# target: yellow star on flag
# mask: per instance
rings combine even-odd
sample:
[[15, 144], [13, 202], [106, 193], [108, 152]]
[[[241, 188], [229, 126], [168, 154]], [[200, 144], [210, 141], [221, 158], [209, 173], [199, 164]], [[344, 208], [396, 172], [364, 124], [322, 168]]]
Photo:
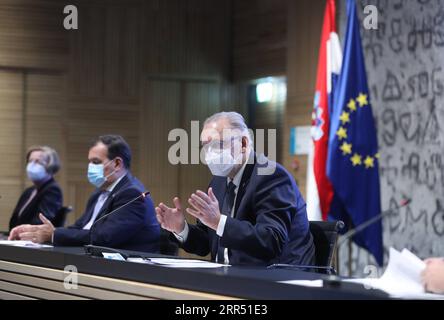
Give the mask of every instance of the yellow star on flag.
[[370, 168], [374, 167], [374, 161], [373, 157], [367, 156], [365, 160], [364, 161], [365, 166], [367, 169]]
[[380, 158], [380, 153], [378, 153], [380, 152], [376, 153], [375, 158], [378, 159]]
[[336, 133], [339, 138], [339, 140], [341, 140], [347, 138], [347, 130], [345, 128], [341, 127], [340, 127], [337, 132], [338, 133]]
[[345, 142], [341, 145], [340, 149], [342, 150], [343, 154], [344, 155], [351, 154], [352, 152], [352, 144], [350, 144], [346, 142]]
[[350, 99], [349, 104], [348, 102], [347, 106], [352, 112], [357, 110], [356, 103], [354, 99]]
[[347, 112], [343, 111], [339, 119], [340, 119], [343, 125], [350, 122], [350, 114]]
[[351, 159], [353, 166], [361, 165], [362, 163], [362, 159], [360, 155], [356, 154], [355, 153]]
[[366, 105], [368, 105], [368, 99], [367, 95], [366, 95], [362, 93], [361, 92], [356, 100], [358, 101], [358, 102], [361, 108], [362, 107]]

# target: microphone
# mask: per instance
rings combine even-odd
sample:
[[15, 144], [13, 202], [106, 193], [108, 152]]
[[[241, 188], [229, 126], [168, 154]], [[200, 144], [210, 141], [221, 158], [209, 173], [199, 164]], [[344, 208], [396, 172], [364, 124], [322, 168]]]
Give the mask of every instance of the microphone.
[[115, 249], [105, 247], [95, 246], [93, 245], [92, 236], [94, 226], [100, 221], [113, 214], [123, 208], [136, 201], [140, 199], [144, 199], [151, 193], [148, 191], [144, 191], [139, 195], [131, 200], [127, 202], [96, 220], [95, 220], [91, 226], [90, 231], [90, 244], [86, 245], [84, 245], [85, 252], [88, 254], [95, 256], [101, 256], [102, 252], [107, 251], [105, 252], [119, 253], [124, 256], [121, 252]]
[[354, 228], [351, 229], [342, 236], [341, 241], [338, 241], [337, 247], [340, 248], [341, 245], [346, 242], [356, 234], [360, 232], [384, 217], [392, 214], [394, 211], [404, 207], [408, 205], [412, 202], [412, 199], [408, 198], [403, 198], [399, 203], [396, 208], [391, 208], [387, 210], [384, 211], [363, 223]]

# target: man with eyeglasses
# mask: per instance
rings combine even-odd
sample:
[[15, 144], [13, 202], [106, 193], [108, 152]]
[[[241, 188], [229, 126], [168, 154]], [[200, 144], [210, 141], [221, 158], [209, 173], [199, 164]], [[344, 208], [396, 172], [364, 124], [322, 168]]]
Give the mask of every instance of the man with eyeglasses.
[[[213, 175], [207, 192], [199, 190], [189, 196], [186, 211], [178, 197], [173, 199], [174, 207], [170, 207], [163, 203], [156, 207], [156, 215], [161, 227], [171, 232], [185, 251], [203, 256], [210, 253], [213, 261], [226, 264], [269, 265], [276, 263], [303, 265], [312, 265], [314, 261], [314, 247], [306, 212], [306, 205], [291, 175], [280, 165], [269, 160], [263, 155], [255, 154], [248, 129], [242, 116], [234, 112], [222, 112], [209, 117], [205, 122], [201, 137], [206, 162]], [[186, 223], [184, 211], [197, 219], [197, 224], [193, 225]]]
[[[78, 246], [90, 244], [121, 249], [150, 252], [159, 252], [159, 242], [160, 228], [155, 216], [154, 205], [149, 195], [141, 196], [145, 189], [141, 182], [130, 174], [131, 156], [131, 150], [126, 141], [120, 135], [104, 135], [97, 138], [90, 147], [88, 157], [89, 162], [87, 176], [90, 183], [96, 188], [87, 203], [85, 212], [73, 225], [67, 228], [55, 228], [50, 221], [41, 214], [42, 225], [21, 225], [12, 230], [9, 237], [10, 240], [28, 240], [38, 243], [50, 242], [56, 246]], [[134, 201], [138, 196], [141, 198]]]

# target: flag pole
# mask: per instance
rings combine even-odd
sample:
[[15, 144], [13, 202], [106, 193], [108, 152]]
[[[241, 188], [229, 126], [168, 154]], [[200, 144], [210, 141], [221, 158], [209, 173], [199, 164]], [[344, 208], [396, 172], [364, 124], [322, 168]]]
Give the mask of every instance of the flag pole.
[[349, 239], [348, 244], [348, 276], [351, 277], [352, 277], [352, 239]]
[[[351, 277], [352, 277], [352, 248], [353, 250], [352, 243], [352, 238], [354, 237], [350, 237], [348, 243], [348, 276]], [[353, 227], [353, 223], [351, 217], [349, 217], [349, 221], [348, 225], [350, 229], [352, 225]]]

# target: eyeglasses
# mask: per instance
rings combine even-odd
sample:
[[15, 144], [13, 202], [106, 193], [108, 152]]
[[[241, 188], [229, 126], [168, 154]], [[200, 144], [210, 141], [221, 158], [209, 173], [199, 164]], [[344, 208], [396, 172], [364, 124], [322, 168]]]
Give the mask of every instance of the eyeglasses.
[[203, 145], [202, 148], [205, 153], [210, 152], [220, 152], [224, 150], [225, 149], [233, 148], [234, 146], [234, 142], [236, 139], [240, 139], [242, 137], [231, 137], [226, 139], [220, 140], [212, 140], [209, 142]]

